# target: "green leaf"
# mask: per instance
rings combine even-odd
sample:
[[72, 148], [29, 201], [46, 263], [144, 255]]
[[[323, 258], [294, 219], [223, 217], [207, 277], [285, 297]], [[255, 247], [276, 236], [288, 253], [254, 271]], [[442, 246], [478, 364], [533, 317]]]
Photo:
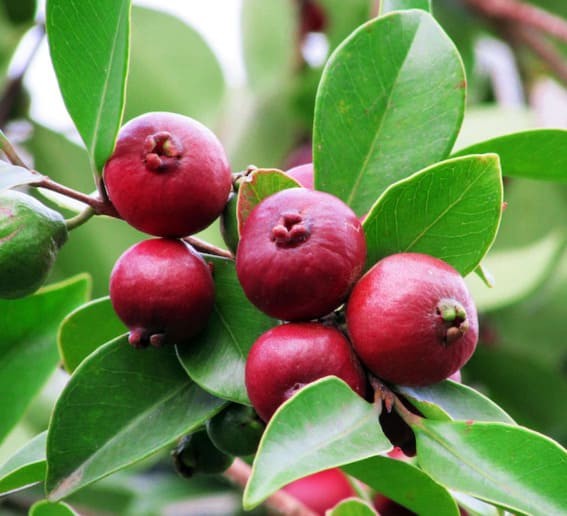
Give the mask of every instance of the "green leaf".
[[233, 261], [206, 255], [206, 261], [213, 264], [213, 275], [215, 283], [215, 306], [207, 327], [186, 346], [176, 348], [180, 361], [192, 379], [204, 389], [222, 398], [245, 404], [250, 404], [244, 382], [244, 372], [246, 359], [250, 348], [258, 337], [276, 324], [276, 321], [261, 312], [250, 303], [243, 292], [237, 277]]
[[48, 0], [46, 10], [46, 25], [51, 57], [65, 104], [87, 148], [92, 163], [99, 172], [113, 149], [122, 116], [128, 59], [130, 22], [130, 0], [100, 0], [96, 2], [77, 0]]
[[423, 10], [427, 12], [431, 12], [431, 0], [382, 0], [380, 7], [380, 14], [384, 15], [392, 11], [400, 10], [415, 9], [419, 9]]
[[428, 418], [448, 421], [453, 420], [472, 420], [488, 422], [501, 422], [514, 424], [514, 420], [502, 409], [491, 400], [470, 387], [450, 380], [446, 380], [437, 384], [425, 387], [414, 387], [400, 386], [395, 389], [409, 400], [424, 416]]
[[412, 425], [417, 441], [417, 454], [419, 465], [435, 479], [448, 487], [510, 509], [531, 514], [562, 514], [567, 504], [567, 491], [564, 486], [567, 475], [567, 454], [557, 443], [542, 435], [524, 428], [497, 423], [442, 422], [422, 419], [418, 424]]
[[43, 500], [35, 503], [31, 508], [29, 512], [29, 516], [79, 516], [79, 514], [72, 509], [68, 504], [61, 502], [51, 502], [47, 500]]
[[280, 488], [297, 479], [319, 471], [363, 459], [391, 449], [391, 444], [382, 432], [378, 423], [379, 409], [365, 401], [337, 377], [328, 377], [312, 383], [302, 389], [280, 407], [272, 417], [264, 433], [258, 449], [249, 481], [244, 492], [243, 503], [245, 509], [250, 510]]
[[73, 309], [87, 300], [90, 288], [89, 276], [81, 275], [63, 282], [42, 288], [34, 295], [16, 300], [0, 300], [0, 369], [0, 400], [11, 400], [3, 403], [0, 421], [0, 442], [19, 421], [31, 401], [37, 394], [55, 369], [59, 360], [56, 344], [57, 329], [62, 319]]
[[316, 99], [313, 143], [316, 188], [334, 194], [350, 205], [359, 216], [365, 214], [380, 194], [390, 185], [422, 168], [446, 157], [453, 145], [463, 117], [465, 98], [465, 79], [463, 65], [453, 44], [432, 17], [424, 11], [415, 10], [393, 13], [368, 22], [353, 33], [330, 57], [323, 73]]
[[451, 159], [425, 169], [389, 187], [372, 208], [363, 224], [368, 246], [367, 263], [369, 267], [385, 256], [401, 252], [418, 252], [435, 256], [449, 263], [464, 276], [477, 267], [493, 243], [499, 226], [502, 213], [502, 180], [497, 156], [488, 154]]
[[177, 361], [174, 350], [170, 348], [137, 350], [127, 344], [127, 338], [123, 336], [101, 347], [92, 354], [77, 368], [56, 404], [48, 433], [47, 448], [48, 469], [46, 487], [50, 499], [58, 500], [97, 480], [144, 458], [174, 442], [178, 438], [196, 428], [222, 408], [223, 402], [207, 394], [191, 382]]
[[567, 130], [559, 129], [538, 129], [506, 135], [482, 142], [458, 151], [455, 156], [470, 154], [495, 153], [500, 156], [503, 174], [512, 177], [521, 177], [540, 180], [567, 182]]
[[13, 165], [0, 160], [0, 190], [8, 189], [20, 185], [32, 183], [38, 180], [38, 176], [35, 174], [22, 167]]
[[371, 507], [369, 503], [359, 499], [353, 498], [349, 499], [346, 499], [340, 502], [332, 509], [325, 512], [329, 516], [373, 516], [377, 514], [375, 510]]
[[500, 509], [490, 504], [488, 504], [468, 495], [456, 491], [452, 491], [452, 494], [459, 506], [466, 510], [467, 514], [470, 516], [502, 516]]
[[278, 88], [280, 81], [285, 81], [292, 71], [296, 56], [297, 15], [293, 2], [267, 2], [263, 0], [244, 0], [242, 4], [241, 19], [241, 29], [244, 58], [250, 88], [256, 91], [274, 90]]
[[421, 516], [459, 516], [457, 506], [447, 489], [435, 481], [425, 473], [409, 463], [385, 457], [377, 456], [341, 467], [345, 472], [363, 482], [381, 494], [410, 509]]
[[63, 360], [66, 371], [73, 372], [84, 359], [100, 346], [126, 332], [127, 330], [114, 311], [109, 297], [104, 297], [90, 302], [77, 308], [62, 321], [58, 334], [58, 345], [60, 354]]
[[125, 117], [128, 120], [138, 115], [152, 111], [168, 111], [190, 116], [208, 125], [215, 122], [222, 103], [225, 90], [224, 78], [217, 58], [199, 33], [178, 18], [161, 11], [134, 6], [132, 12], [132, 41], [127, 86]]
[[0, 494], [4, 494], [24, 488], [43, 481], [45, 477], [46, 465], [46, 440], [47, 432], [43, 432], [35, 437], [19, 450], [0, 467]]
[[240, 235], [246, 220], [254, 208], [263, 200], [273, 194], [285, 189], [302, 186], [297, 181], [286, 175], [283, 171], [275, 169], [258, 169], [250, 174], [239, 186], [237, 205], [238, 228]]

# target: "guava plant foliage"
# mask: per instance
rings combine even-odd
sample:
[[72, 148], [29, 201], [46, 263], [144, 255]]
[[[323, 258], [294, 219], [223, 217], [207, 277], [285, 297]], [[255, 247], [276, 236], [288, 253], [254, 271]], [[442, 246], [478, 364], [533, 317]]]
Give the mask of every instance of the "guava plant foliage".
[[[553, 150], [567, 144], [567, 131], [549, 129], [511, 134], [452, 153], [465, 111], [467, 83], [463, 64], [456, 47], [430, 13], [428, 1], [384, 1], [382, 14], [357, 28], [337, 46], [324, 67], [316, 95], [312, 137], [315, 188], [343, 200], [362, 221], [367, 250], [365, 271], [385, 257], [402, 252], [422, 253], [444, 260], [463, 276], [476, 274], [486, 279], [482, 263], [496, 237], [503, 211], [502, 175], [567, 182], [567, 170]], [[89, 278], [82, 276], [51, 285], [24, 299], [1, 301], [0, 397], [3, 401], [0, 438], [7, 435], [60, 361], [71, 375], [54, 408], [47, 432], [35, 437], [0, 467], [0, 493], [10, 493], [43, 482], [47, 500], [34, 508], [37, 514], [52, 507], [67, 515], [74, 511], [59, 501], [174, 444], [185, 435], [199, 431], [229, 404], [251, 405], [245, 385], [246, 357], [255, 340], [279, 322], [256, 308], [245, 296], [237, 275], [233, 254], [192, 239], [213, 271], [215, 303], [205, 328], [183, 345], [141, 349], [129, 346], [125, 326], [115, 315], [109, 298], [89, 300]], [[522, 514], [562, 515], [567, 507], [567, 454], [556, 441], [517, 424], [505, 411], [473, 388], [447, 380], [426, 387], [388, 386], [372, 377], [373, 395], [366, 401], [337, 377], [325, 377], [305, 386], [280, 406], [269, 420], [257, 448], [243, 495], [244, 509], [253, 509], [290, 482], [316, 472], [336, 467], [390, 499], [421, 515], [459, 515], [459, 505], [474, 515], [504, 510]], [[132, 6], [128, 0], [105, 0], [93, 3], [76, 0], [48, 0], [46, 24], [52, 60], [65, 104], [87, 149], [98, 194], [93, 194], [88, 207], [66, 222], [70, 232], [94, 215], [118, 216], [105, 194], [102, 171], [112, 153], [122, 121], [127, 88]], [[251, 211], [270, 195], [300, 185], [268, 162], [233, 174], [234, 196], [225, 209], [224, 222], [235, 246]], [[417, 449], [415, 459], [405, 462], [387, 456], [393, 447], [378, 420], [382, 411], [395, 412], [414, 433]], [[41, 186], [42, 173], [28, 169], [2, 134], [2, 147], [9, 161], [0, 161], [0, 186], [5, 190], [21, 185]], [[330, 514], [371, 514], [375, 511], [361, 498], [340, 503]], [[327, 323], [340, 325], [345, 310], [339, 309]]]

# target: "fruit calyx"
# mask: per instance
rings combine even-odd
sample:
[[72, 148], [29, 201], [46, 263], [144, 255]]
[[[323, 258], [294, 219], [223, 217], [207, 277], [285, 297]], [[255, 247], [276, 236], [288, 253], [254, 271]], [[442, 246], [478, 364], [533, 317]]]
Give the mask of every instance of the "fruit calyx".
[[442, 322], [442, 330], [441, 335], [443, 344], [446, 346], [450, 345], [465, 335], [469, 328], [469, 323], [465, 309], [461, 303], [453, 299], [445, 298], [439, 301], [436, 307], [436, 312]]
[[301, 214], [297, 212], [283, 212], [277, 224], [272, 228], [271, 239], [275, 242], [276, 246], [285, 248], [294, 247], [308, 240], [310, 233]]
[[154, 347], [159, 348], [163, 347], [167, 342], [167, 337], [165, 333], [151, 333], [147, 330], [142, 328], [136, 328], [131, 330], [128, 337], [128, 343], [137, 349], [147, 348], [150, 344]]
[[171, 161], [180, 158], [182, 154], [183, 148], [180, 142], [169, 131], [160, 131], [147, 136], [144, 142], [144, 150], [145, 154], [144, 159], [147, 168], [151, 170], [157, 170], [167, 168]]

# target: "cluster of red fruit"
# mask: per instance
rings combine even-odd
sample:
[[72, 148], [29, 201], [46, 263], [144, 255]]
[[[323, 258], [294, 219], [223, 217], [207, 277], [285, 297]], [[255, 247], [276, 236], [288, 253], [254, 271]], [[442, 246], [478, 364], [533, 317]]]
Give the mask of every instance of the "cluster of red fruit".
[[[363, 397], [368, 393], [365, 369], [387, 382], [409, 385], [427, 385], [443, 380], [458, 371], [473, 353], [477, 340], [478, 326], [476, 310], [461, 275], [445, 262], [427, 255], [411, 253], [394, 254], [383, 259], [362, 276], [366, 262], [366, 242], [360, 220], [352, 210], [338, 198], [312, 189], [312, 166], [290, 172], [305, 187], [283, 190], [263, 200], [251, 213], [243, 226], [236, 256], [236, 271], [245, 294], [259, 309], [285, 323], [271, 329], [253, 344], [246, 363], [246, 385], [252, 405], [266, 422], [282, 402], [306, 384], [329, 374], [341, 378]], [[222, 145], [208, 129], [188, 117], [164, 113], [151, 113], [134, 119], [121, 130], [114, 153], [105, 166], [104, 179], [111, 200], [122, 218], [138, 229], [163, 238], [138, 243], [119, 259], [111, 275], [110, 294], [115, 310], [130, 329], [130, 343], [135, 346], [160, 345], [170, 341], [182, 345], [203, 328], [214, 303], [214, 287], [210, 269], [200, 255], [179, 238], [203, 229], [222, 213], [231, 189], [231, 173]], [[346, 331], [337, 324], [337, 318], [326, 317], [346, 303]]]

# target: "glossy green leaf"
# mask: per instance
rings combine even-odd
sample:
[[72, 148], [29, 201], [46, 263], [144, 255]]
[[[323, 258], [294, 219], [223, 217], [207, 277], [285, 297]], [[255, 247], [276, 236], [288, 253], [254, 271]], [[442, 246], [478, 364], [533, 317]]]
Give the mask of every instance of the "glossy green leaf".
[[380, 12], [382, 16], [392, 11], [399, 10], [415, 9], [419, 9], [423, 10], [427, 12], [431, 12], [431, 0], [382, 0], [380, 7]]
[[409, 400], [425, 417], [440, 420], [471, 420], [489, 422], [501, 422], [514, 424], [513, 419], [502, 409], [491, 400], [468, 386], [449, 380], [425, 387], [414, 387], [400, 386], [395, 389]]
[[334, 194], [351, 206], [358, 215], [364, 215], [382, 192], [390, 185], [422, 168], [446, 157], [453, 145], [462, 120], [465, 100], [465, 76], [460, 58], [453, 44], [430, 15], [419, 10], [392, 13], [368, 22], [353, 33], [331, 56], [324, 70], [316, 99], [313, 144], [316, 188]]
[[246, 0], [242, 1], [241, 21], [243, 50], [249, 86], [256, 91], [261, 91], [277, 89], [280, 81], [285, 81], [288, 77], [292, 70], [296, 60], [297, 13], [293, 2], [267, 2], [263, 0]]
[[495, 153], [500, 156], [503, 174], [507, 176], [528, 178], [536, 180], [558, 181], [567, 182], [567, 130], [559, 129], [537, 129], [507, 135], [482, 142], [458, 151], [457, 156], [472, 154]]
[[46, 465], [46, 439], [47, 433], [43, 432], [35, 437], [19, 450], [0, 467], [0, 495], [24, 488], [43, 481], [45, 477]]
[[123, 109], [129, 46], [130, 16], [130, 0], [99, 0], [95, 2], [80, 0], [48, 0], [46, 10], [46, 24], [51, 57], [65, 104], [88, 150], [91, 161], [99, 172], [113, 149], [116, 135], [120, 126]]
[[65, 503], [61, 502], [51, 502], [47, 500], [43, 500], [35, 503], [31, 508], [29, 512], [29, 516], [79, 516], [79, 513], [75, 512], [72, 507]]
[[178, 18], [164, 12], [135, 6], [132, 11], [132, 40], [126, 99], [125, 118], [129, 120], [135, 116], [152, 111], [168, 111], [183, 114], [194, 118], [207, 125], [214, 123], [222, 104], [225, 88], [223, 75], [217, 58], [199, 33]]
[[288, 188], [300, 187], [300, 183], [288, 176], [282, 171], [275, 169], [258, 169], [250, 174], [239, 186], [237, 205], [238, 227], [239, 233], [241, 233], [246, 220], [254, 208], [263, 200], [273, 194]]
[[264, 433], [257, 452], [250, 478], [244, 493], [243, 502], [244, 508], [248, 510], [256, 506], [281, 487], [295, 480], [316, 472], [360, 460], [391, 449], [391, 444], [382, 432], [378, 423], [379, 411], [377, 407], [366, 402], [337, 377], [327, 377], [306, 386], [280, 407], [272, 417]]
[[369, 503], [359, 499], [352, 498], [343, 500], [332, 509], [327, 511], [327, 516], [373, 516], [378, 513], [371, 507]]
[[244, 379], [245, 362], [250, 348], [256, 339], [263, 333], [275, 325], [276, 321], [261, 312], [250, 303], [243, 292], [237, 277], [233, 261], [206, 255], [206, 261], [213, 264], [213, 276], [215, 283], [215, 306], [207, 326], [200, 334], [193, 338], [189, 345], [177, 348], [180, 361], [193, 380], [206, 390], [222, 398], [249, 405]]
[[[538, 350], [540, 341], [547, 341], [559, 348], [556, 353], [565, 354], [564, 325], [558, 323], [565, 305], [561, 304], [559, 311], [554, 313], [550, 321], [557, 326], [558, 339], [553, 340], [542, 331], [542, 336], [536, 339], [528, 334], [527, 343], [534, 347], [529, 354], [518, 349], [517, 343], [521, 342], [521, 331], [530, 323], [521, 325], [518, 321], [526, 312], [516, 313], [513, 321], [518, 328], [510, 330], [510, 334], [504, 337], [509, 340], [508, 349], [503, 349], [501, 344], [493, 347], [481, 346], [475, 353], [466, 367], [467, 377], [486, 392], [491, 399], [505, 407], [520, 424], [545, 433], [557, 439], [567, 443], [567, 423], [564, 412], [557, 409], [562, 400], [567, 399], [567, 380], [557, 360], [551, 365], [542, 362]], [[527, 331], [536, 333], [537, 327]], [[530, 313], [529, 318], [537, 317]]]
[[430, 420], [422, 420], [417, 424], [412, 425], [417, 441], [417, 453], [419, 465], [431, 476], [448, 487], [505, 507], [530, 514], [562, 514], [567, 504], [567, 491], [564, 486], [567, 475], [567, 453], [557, 443], [542, 435], [524, 428], [498, 423], [443, 422]]
[[73, 309], [87, 300], [91, 284], [87, 275], [81, 275], [59, 283], [42, 288], [34, 295], [16, 300], [0, 300], [0, 379], [0, 400], [10, 400], [2, 404], [2, 416], [0, 420], [0, 442], [20, 419], [31, 401], [37, 394], [55, 369], [59, 360], [56, 344], [57, 329], [62, 319]]
[[477, 267], [494, 241], [502, 214], [502, 180], [497, 156], [488, 154], [448, 160], [423, 170], [388, 188], [372, 208], [363, 224], [368, 246], [367, 265], [371, 266], [385, 256], [401, 252], [418, 252], [435, 256], [449, 263], [464, 276]]
[[191, 382], [177, 361], [174, 350], [170, 348], [137, 350], [128, 345], [125, 335], [102, 346], [81, 363], [74, 373], [55, 406], [48, 434], [47, 447], [48, 472], [46, 486], [50, 499], [58, 500], [95, 481], [146, 457], [168, 445], [200, 425], [222, 408], [223, 402], [209, 395]]
[[13, 165], [0, 160], [0, 190], [8, 189], [20, 185], [32, 183], [38, 179], [37, 174], [33, 174], [25, 168]]
[[63, 320], [59, 329], [58, 338], [59, 351], [67, 371], [73, 372], [86, 357], [103, 344], [125, 333], [127, 329], [117, 316], [108, 297], [104, 297], [92, 301], [74, 310]]
[[425, 473], [409, 463], [381, 456], [376, 456], [341, 467], [345, 472], [361, 481], [388, 498], [393, 500], [421, 516], [459, 516], [457, 506], [448, 490]]
[[501, 512], [499, 508], [470, 496], [456, 491], [452, 491], [452, 495], [459, 505], [461, 507], [466, 510], [468, 516], [502, 516]]

